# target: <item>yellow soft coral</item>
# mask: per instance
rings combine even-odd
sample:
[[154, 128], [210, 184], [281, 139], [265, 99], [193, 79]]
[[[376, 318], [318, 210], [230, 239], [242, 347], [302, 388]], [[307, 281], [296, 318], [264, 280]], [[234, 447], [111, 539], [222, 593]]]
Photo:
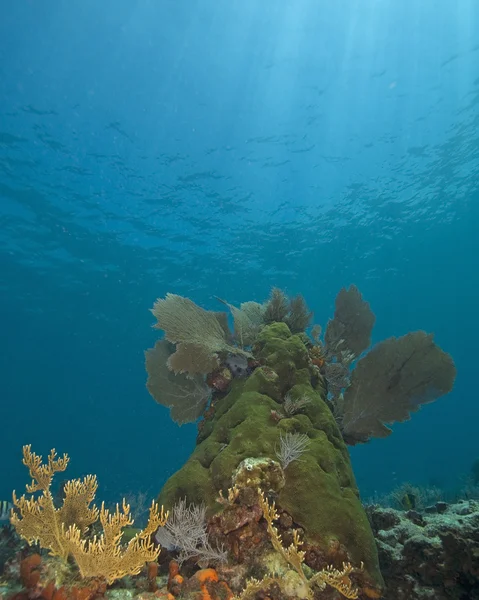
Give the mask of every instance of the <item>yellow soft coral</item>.
[[[123, 528], [133, 524], [129, 507], [124, 500], [121, 511], [118, 504], [113, 514], [102, 505], [101, 510], [90, 503], [94, 500], [97, 487], [96, 477], [90, 475], [81, 480], [68, 481], [64, 487], [64, 501], [60, 508], [55, 507], [50, 489], [53, 476], [57, 472], [65, 470], [70, 459], [66, 454], [61, 458], [57, 458], [55, 450], [50, 451], [47, 464], [43, 464], [42, 457], [31, 452], [31, 445], [23, 447], [23, 462], [29, 469], [32, 483], [26, 486], [27, 493], [31, 494], [40, 491], [41, 496], [28, 498], [24, 495], [19, 499], [13, 492], [13, 501], [16, 509], [12, 510], [11, 521], [18, 534], [30, 543], [39, 543], [41, 547], [49, 550], [51, 555], [58, 556], [65, 560], [71, 555], [76, 562], [83, 577], [101, 576], [110, 583], [122, 577], [139, 573], [145, 563], [156, 560], [160, 551], [151, 540], [151, 536], [159, 526], [165, 526], [168, 515], [153, 502], [150, 511], [149, 521], [145, 529], [132, 538], [126, 546], [121, 544]], [[89, 539], [83, 537], [90, 525], [97, 521], [99, 516], [103, 530], [102, 534]]]
[[102, 576], [110, 583], [127, 575], [135, 575], [139, 573], [146, 562], [155, 561], [158, 557], [160, 550], [151, 540], [151, 536], [158, 528], [166, 524], [167, 516], [163, 511], [158, 509], [158, 505], [153, 502], [150, 511], [149, 521], [146, 528], [133, 537], [126, 546], [121, 546], [122, 530], [125, 526], [134, 524], [130, 514], [130, 507], [123, 501], [122, 511], [117, 504], [115, 513], [111, 514], [102, 504], [100, 512], [100, 521], [104, 531], [99, 537], [95, 536], [89, 540], [82, 539], [80, 529], [72, 525], [65, 533], [65, 537], [69, 544], [70, 552], [77, 563], [82, 577]]
[[[351, 583], [349, 575], [355, 570], [350, 563], [343, 563], [341, 571], [329, 566], [308, 578], [305, 573], [303, 567], [305, 553], [300, 548], [302, 544], [297, 530], [293, 530], [293, 539], [288, 549], [284, 547], [279, 533], [273, 522], [279, 519], [274, 503], [269, 503], [263, 492], [258, 490], [260, 506], [267, 524], [267, 528], [272, 544], [275, 549], [295, 571], [305, 586], [307, 597], [313, 599], [313, 585], [322, 590], [328, 585], [334, 588], [347, 598], [353, 600], [358, 598], [360, 590]], [[245, 599], [249, 594], [248, 586], [245, 591], [247, 595], [241, 595]], [[267, 576], [264, 580], [269, 582], [271, 578]], [[281, 580], [275, 580], [281, 587]], [[256, 589], [253, 585], [251, 589]]]

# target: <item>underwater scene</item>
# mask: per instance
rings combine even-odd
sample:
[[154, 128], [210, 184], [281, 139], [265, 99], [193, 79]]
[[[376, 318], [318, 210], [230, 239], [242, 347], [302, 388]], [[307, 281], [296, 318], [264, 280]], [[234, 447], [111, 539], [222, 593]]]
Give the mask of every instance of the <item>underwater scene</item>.
[[476, 342], [479, 338], [479, 4], [474, 0], [175, 0], [0, 0], [0, 301], [2, 320], [0, 450], [0, 600], [479, 600], [479, 452]]

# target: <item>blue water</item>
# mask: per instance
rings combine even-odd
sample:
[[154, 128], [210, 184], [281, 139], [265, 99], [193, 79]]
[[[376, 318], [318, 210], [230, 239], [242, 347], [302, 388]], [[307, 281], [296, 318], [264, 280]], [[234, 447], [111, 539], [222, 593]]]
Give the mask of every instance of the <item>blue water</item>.
[[10, 498], [12, 487], [22, 491], [28, 475], [21, 463], [21, 448], [26, 442], [45, 455], [52, 446], [71, 455], [69, 477], [97, 472], [103, 499], [138, 490], [156, 494], [167, 477], [182, 465], [195, 445], [195, 425], [177, 427], [146, 392], [143, 352], [156, 340], [150, 306], [168, 291], [181, 294], [210, 309], [219, 309], [214, 294], [235, 304], [252, 299], [262, 301], [274, 284], [293, 294], [302, 292], [322, 325], [333, 313], [335, 296], [341, 287], [355, 282], [377, 315], [374, 341], [420, 328], [435, 333], [437, 342], [454, 356], [459, 374], [454, 391], [395, 428], [393, 436], [351, 450], [362, 494], [384, 491], [403, 481], [456, 486], [478, 455], [477, 361], [479, 289], [479, 5], [476, 0], [334, 0], [175, 0], [0, 0], [0, 157], [1, 457], [0, 498]]

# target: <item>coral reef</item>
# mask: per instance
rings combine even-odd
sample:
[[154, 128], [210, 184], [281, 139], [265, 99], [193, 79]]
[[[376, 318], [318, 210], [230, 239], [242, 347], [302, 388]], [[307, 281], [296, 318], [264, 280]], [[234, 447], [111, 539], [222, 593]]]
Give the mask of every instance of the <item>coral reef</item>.
[[[291, 298], [275, 287], [266, 303], [244, 302], [238, 307], [218, 298], [228, 312], [209, 311], [174, 293], [156, 301], [152, 310], [165, 337], [145, 353], [148, 390], [178, 424], [199, 420], [196, 448], [182, 468], [167, 480], [142, 530], [133, 530], [130, 506], [125, 502], [112, 511], [92, 504], [98, 487], [95, 476], [66, 482], [57, 503], [50, 490], [54, 474], [66, 469], [69, 459], [52, 451], [46, 464], [25, 445], [23, 459], [34, 481], [26, 489], [31, 498], [14, 496], [11, 523], [20, 537], [49, 551], [48, 557], [19, 547], [5, 565], [8, 581], [22, 584], [17, 590], [9, 584], [9, 598], [16, 600], [48, 600], [109, 598], [219, 600], [241, 599], [304, 600], [372, 599], [381, 597], [384, 587], [379, 563], [387, 577], [386, 599], [435, 597], [440, 600], [477, 597], [478, 506], [471, 502], [453, 507], [439, 501], [419, 512], [424, 500], [412, 486], [397, 491], [396, 503], [404, 512], [368, 507], [370, 522], [359, 497], [347, 446], [391, 434], [389, 424], [407, 419], [413, 411], [451, 390], [455, 376], [454, 362], [433, 341], [432, 336], [420, 331], [385, 340], [369, 350], [375, 316], [357, 288], [353, 286], [338, 293], [334, 318], [328, 322], [323, 339], [318, 324], [306, 335], [313, 315], [302, 296]], [[160, 504], [171, 508], [171, 517], [165, 514]]]
[[[456, 373], [452, 358], [433, 343], [432, 336], [420, 331], [383, 341], [368, 352], [375, 316], [357, 288], [353, 286], [338, 293], [334, 318], [329, 321], [322, 341], [320, 326], [314, 326], [310, 337], [304, 332], [313, 317], [301, 295], [290, 300], [282, 290], [274, 287], [266, 303], [246, 302], [238, 308], [221, 299], [233, 316], [234, 332], [230, 332], [224, 313], [211, 313], [178, 296], [169, 295], [155, 303], [156, 327], [165, 330], [166, 340], [176, 344], [174, 353], [159, 365], [147, 359], [149, 390], [158, 399], [150, 384], [165, 367], [175, 374], [170, 380], [173, 387], [180, 371], [192, 378], [200, 376], [195, 384], [211, 388], [211, 398], [198, 427], [197, 446], [186, 464], [165, 483], [158, 500], [171, 508], [184, 499], [193, 505], [205, 505], [208, 536], [234, 559], [226, 565], [235, 572], [224, 579], [235, 593], [246, 597], [258, 592], [288, 595], [282, 582], [276, 581], [267, 563], [268, 552], [265, 537], [262, 497], [276, 503], [284, 528], [272, 544], [284, 560], [288, 552], [277, 539], [287, 540], [286, 548], [296, 549], [307, 567], [319, 573], [331, 570], [345, 578], [354, 572], [354, 585], [346, 594], [379, 597], [382, 584], [374, 541], [359, 497], [346, 446], [391, 434], [386, 424], [404, 420], [422, 404], [432, 401], [451, 390]], [[313, 594], [307, 581], [319, 581], [319, 575], [307, 576], [297, 568], [293, 577], [302, 581], [305, 598]], [[185, 400], [192, 416], [199, 405], [194, 395]], [[302, 547], [299, 551], [297, 532], [301, 532]], [[266, 516], [270, 538], [273, 530]], [[405, 501], [415, 502], [411, 494]], [[185, 382], [177, 380], [180, 390]]]
[[[230, 392], [215, 404], [215, 411], [200, 431], [196, 449], [185, 465], [166, 482], [158, 501], [170, 507], [183, 497], [194, 503], [205, 503], [211, 515], [221, 510], [221, 505], [217, 501], [221, 491], [236, 486], [244, 490], [238, 499], [237, 511], [254, 512], [258, 503], [256, 491], [257, 487], [275, 499], [280, 510], [290, 516], [292, 524], [303, 530], [306, 561], [318, 572], [331, 564], [336, 568], [349, 561], [358, 566], [364, 562], [365, 568], [361, 576], [371, 589], [381, 587], [374, 541], [361, 505], [347, 450], [335, 421], [324, 399], [323, 380], [311, 366], [307, 348], [300, 335], [292, 335], [285, 323], [274, 323], [264, 327], [257, 337], [253, 350], [255, 356], [261, 364], [247, 380], [236, 380]], [[299, 459], [290, 462], [284, 470], [276, 459], [282, 441], [289, 434], [300, 434], [310, 439]], [[271, 417], [271, 410], [281, 410], [286, 392], [297, 396], [307, 396], [310, 400], [299, 413], [276, 422]], [[228, 548], [240, 543], [234, 537], [241, 534], [236, 528], [233, 535], [218, 538]], [[243, 564], [249, 563], [243, 554]]]
[[[242, 364], [240, 377], [248, 375], [256, 365], [256, 346], [265, 324], [285, 323], [290, 333], [299, 335], [308, 352], [308, 364], [317, 367], [326, 384], [326, 398], [347, 444], [365, 443], [372, 437], [387, 437], [391, 432], [388, 424], [406, 420], [425, 403], [432, 402], [452, 389], [456, 374], [453, 359], [433, 342], [433, 336], [422, 331], [411, 332], [399, 338], [392, 337], [379, 343], [363, 356], [370, 345], [375, 316], [357, 288], [353, 285], [348, 289], [344, 288], [337, 294], [334, 318], [328, 321], [323, 343], [320, 338], [321, 328], [316, 324], [312, 329], [310, 339], [304, 332], [313, 316], [301, 295], [290, 300], [279, 288], [274, 288], [267, 303], [245, 302], [238, 308], [220, 299], [233, 314], [234, 332], [230, 332], [225, 314], [207, 311], [185, 298], [171, 294], [156, 301], [152, 311], [158, 320], [154, 327], [165, 330], [165, 338], [146, 352], [147, 388], [158, 402], [170, 408], [172, 418], [180, 424], [196, 420], [210, 400], [209, 388], [225, 394], [238, 374], [234, 364]], [[279, 421], [284, 413], [273, 409]]]
[[479, 598], [479, 503], [472, 501], [463, 501], [449, 505], [443, 501], [427, 507], [422, 511], [413, 510], [405, 512], [389, 508], [383, 508], [376, 505], [370, 506], [367, 510], [378, 545], [380, 565], [386, 582], [384, 600], [422, 600], [426, 598], [437, 600], [473, 600]]

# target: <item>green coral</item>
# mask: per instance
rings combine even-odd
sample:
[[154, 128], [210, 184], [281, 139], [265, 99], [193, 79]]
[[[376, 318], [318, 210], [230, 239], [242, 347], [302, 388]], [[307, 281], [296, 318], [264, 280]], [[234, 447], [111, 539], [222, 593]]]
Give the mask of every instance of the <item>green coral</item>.
[[[173, 506], [178, 499], [186, 496], [190, 502], [204, 502], [211, 512], [220, 511], [221, 505], [216, 501], [220, 493], [231, 487], [233, 475], [242, 461], [265, 458], [277, 461], [276, 451], [279, 446], [281, 436], [287, 432], [305, 434], [311, 441], [299, 460], [292, 462], [284, 472], [285, 486], [276, 489], [278, 505], [285, 509], [305, 531], [305, 541], [326, 549], [329, 543], [337, 540], [347, 548], [352, 560], [357, 564], [363, 561], [367, 570], [376, 581], [381, 582], [373, 536], [361, 504], [347, 449], [335, 420], [324, 400], [324, 388], [321, 380], [311, 367], [307, 349], [301, 336], [292, 334], [285, 323], [274, 323], [264, 327], [257, 337], [253, 352], [262, 365], [246, 381], [236, 381], [228, 395], [217, 403], [215, 414], [205, 425], [200, 433], [197, 446], [185, 466], [170, 478], [160, 493], [159, 501], [166, 506]], [[277, 422], [271, 417], [272, 411], [281, 411], [282, 403], [287, 392], [295, 396], [307, 395], [311, 400], [301, 413]]]

